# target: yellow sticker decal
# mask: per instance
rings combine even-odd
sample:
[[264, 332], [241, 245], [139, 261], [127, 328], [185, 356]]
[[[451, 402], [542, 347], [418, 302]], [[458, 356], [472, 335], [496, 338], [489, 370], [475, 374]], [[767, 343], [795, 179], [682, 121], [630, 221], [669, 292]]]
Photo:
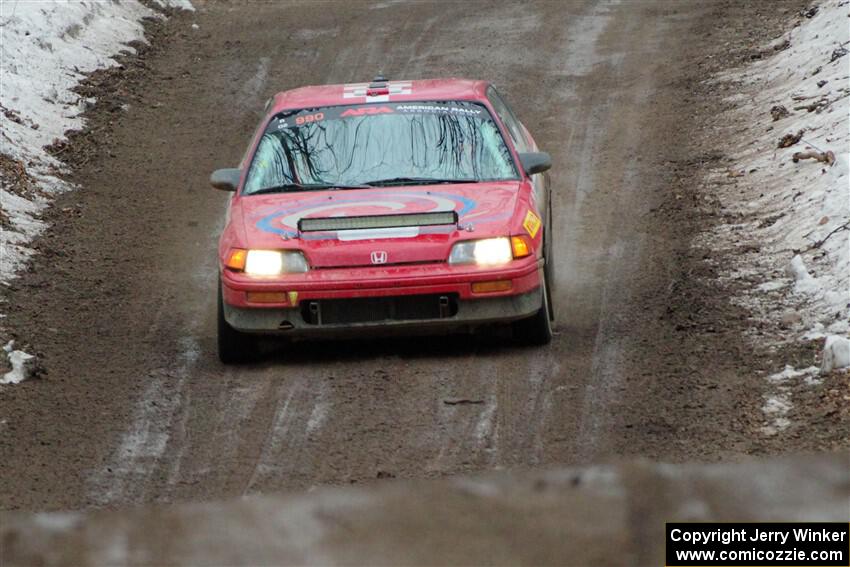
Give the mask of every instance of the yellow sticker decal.
[[298, 297], [298, 293], [293, 291], [289, 291], [288, 294], [289, 300], [291, 305], [296, 306], [297, 304]]
[[529, 210], [523, 222], [523, 226], [528, 233], [532, 237], [530, 238], [535, 238], [539, 230], [541, 225], [541, 221], [539, 217], [533, 212]]

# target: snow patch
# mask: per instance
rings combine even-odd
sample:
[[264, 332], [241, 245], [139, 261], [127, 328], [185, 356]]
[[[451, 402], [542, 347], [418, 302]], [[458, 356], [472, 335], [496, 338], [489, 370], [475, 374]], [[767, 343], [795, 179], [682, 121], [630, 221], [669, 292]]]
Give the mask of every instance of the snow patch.
[[836, 369], [850, 367], [850, 339], [840, 336], [833, 335], [826, 338], [825, 344], [822, 356], [822, 361], [821, 372], [826, 373]]
[[196, 11], [190, 0], [154, 0], [155, 4], [161, 7], [170, 7], [190, 11]]
[[498, 404], [494, 400], [489, 402], [480, 414], [477, 422], [475, 426], [474, 434], [476, 439], [479, 443], [486, 443], [488, 437], [492, 436], [493, 426], [493, 419]]
[[18, 350], [14, 350], [14, 341], [10, 341], [2, 348], [7, 356], [8, 362], [12, 365], [12, 370], [6, 373], [0, 381], [0, 384], [16, 384], [21, 382], [30, 377], [35, 359], [35, 357], [23, 351]]
[[[83, 129], [82, 113], [94, 102], [71, 91], [87, 74], [95, 70], [115, 65], [113, 55], [121, 51], [134, 51], [126, 44], [134, 40], [144, 40], [141, 18], [156, 15], [137, 1], [113, 2], [84, 0], [75, 2], [0, 2], [0, 85], [0, 154], [11, 156], [37, 183], [41, 194], [17, 195], [0, 190], [0, 209], [9, 220], [11, 227], [0, 231], [0, 281], [7, 281], [14, 277], [32, 252], [26, 244], [46, 227], [37, 219], [52, 196], [73, 187], [56, 177], [64, 171], [64, 165], [45, 151], [44, 147], [65, 139], [65, 131]], [[158, 0], [170, 6], [192, 10], [189, 0]]]
[[330, 409], [330, 404], [327, 402], [317, 402], [310, 414], [306, 427], [306, 432], [308, 436], [316, 432], [323, 424], [326, 420]]
[[787, 364], [783, 371], [768, 376], [767, 380], [770, 391], [764, 397], [764, 402], [761, 409], [768, 421], [761, 429], [763, 434], [773, 436], [786, 429], [792, 424], [787, 416], [793, 408], [793, 403], [791, 399], [791, 391], [789, 384], [793, 379], [802, 378], [806, 384], [810, 386], [819, 383], [812, 378], [818, 374], [819, 368], [812, 366], [803, 369], [797, 370]]
[[785, 282], [778, 280], [774, 280], [763, 283], [758, 286], [759, 291], [767, 292], [776, 291], [786, 286]]
[[[732, 108], [718, 115], [717, 131], [729, 163], [710, 171], [707, 181], [730, 222], [721, 224], [698, 241], [699, 245], [728, 251], [732, 261], [720, 267], [720, 277], [745, 283], [744, 292], [731, 300], [751, 310], [754, 323], [771, 322], [785, 332], [771, 333], [769, 338], [754, 327], [752, 339], [778, 348], [798, 340], [815, 340], [830, 334], [846, 336], [850, 330], [850, 130], [846, 127], [850, 108], [850, 55], [837, 48], [850, 44], [847, 1], [824, 0], [812, 18], [799, 17], [799, 24], [778, 39], [791, 42], [788, 48], [712, 79], [734, 95], [726, 98]], [[783, 288], [783, 272], [793, 279], [786, 294]], [[819, 161], [808, 156], [827, 158], [834, 155], [834, 163]], [[789, 324], [788, 312], [798, 313], [795, 324]], [[779, 143], [791, 133], [791, 145]], [[744, 175], [729, 175], [733, 170]]]
[[812, 277], [806, 268], [803, 260], [800, 255], [795, 255], [788, 267], [789, 274], [794, 278], [795, 282], [794, 289], [796, 293], [816, 293], [820, 287], [816, 279]]
[[817, 374], [819, 369], [815, 366], [811, 366], [807, 368], [796, 370], [790, 365], [786, 365], [785, 369], [781, 372], [771, 375], [767, 378], [768, 382], [781, 384], [786, 382], [791, 379], [809, 375]]

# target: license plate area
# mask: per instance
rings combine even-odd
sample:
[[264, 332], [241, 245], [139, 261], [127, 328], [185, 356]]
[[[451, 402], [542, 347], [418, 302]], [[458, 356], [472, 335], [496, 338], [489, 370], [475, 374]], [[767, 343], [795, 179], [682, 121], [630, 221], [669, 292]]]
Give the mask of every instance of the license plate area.
[[454, 294], [430, 294], [401, 296], [314, 300], [301, 303], [301, 314], [306, 324], [313, 325], [343, 325], [400, 321], [411, 321], [449, 318], [455, 316], [458, 310], [458, 296]]

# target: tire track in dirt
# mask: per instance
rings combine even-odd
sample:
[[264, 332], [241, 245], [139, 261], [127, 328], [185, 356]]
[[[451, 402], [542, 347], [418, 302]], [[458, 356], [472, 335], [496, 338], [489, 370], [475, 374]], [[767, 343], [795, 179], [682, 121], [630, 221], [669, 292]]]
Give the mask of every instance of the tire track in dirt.
[[[115, 452], [104, 468], [94, 473], [91, 479], [90, 500], [102, 506], [120, 502], [140, 502], [147, 498], [146, 490], [149, 479], [158, 467], [171, 441], [171, 430], [179, 409], [190, 400], [180, 400], [184, 393], [186, 379], [201, 354], [196, 344], [190, 337], [183, 341], [181, 359], [176, 367], [157, 371], [153, 373], [131, 420], [130, 428], [123, 434]], [[173, 462], [175, 466], [179, 466], [181, 451], [177, 451]], [[185, 432], [185, 420], [178, 423]]]

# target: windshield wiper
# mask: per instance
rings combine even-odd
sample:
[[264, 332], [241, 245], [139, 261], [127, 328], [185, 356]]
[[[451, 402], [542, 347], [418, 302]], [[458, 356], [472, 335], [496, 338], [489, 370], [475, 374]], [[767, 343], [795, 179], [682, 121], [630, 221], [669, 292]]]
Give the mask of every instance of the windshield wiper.
[[267, 187], [263, 187], [248, 194], [253, 195], [271, 193], [306, 191], [335, 190], [364, 189], [376, 187], [411, 185], [455, 184], [466, 183], [478, 183], [478, 179], [449, 179], [418, 177], [396, 177], [376, 180], [357, 184], [304, 183], [288, 183]]
[[409, 185], [449, 184], [472, 183], [479, 183], [478, 179], [448, 179], [419, 177], [397, 177], [364, 182], [368, 186], [384, 186]]
[[267, 187], [263, 187], [248, 194], [252, 195], [270, 193], [292, 192], [301, 191], [335, 190], [354, 189], [367, 189], [371, 186], [364, 184], [338, 184], [316, 183], [305, 184], [303, 183], [288, 183]]

